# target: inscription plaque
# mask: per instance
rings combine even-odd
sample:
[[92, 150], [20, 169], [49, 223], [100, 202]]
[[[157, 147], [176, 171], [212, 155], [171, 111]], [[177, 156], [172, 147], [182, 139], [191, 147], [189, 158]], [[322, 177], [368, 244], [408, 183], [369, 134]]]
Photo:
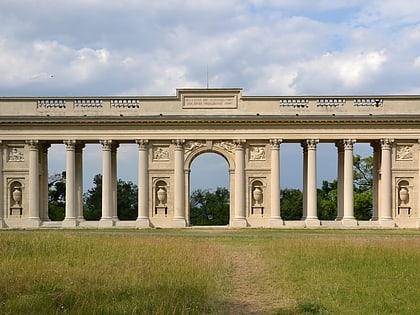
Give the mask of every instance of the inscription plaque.
[[183, 108], [190, 108], [199, 109], [203, 108], [208, 109], [233, 109], [237, 108], [237, 96], [226, 97], [226, 96], [203, 97], [185, 96], [183, 99]]

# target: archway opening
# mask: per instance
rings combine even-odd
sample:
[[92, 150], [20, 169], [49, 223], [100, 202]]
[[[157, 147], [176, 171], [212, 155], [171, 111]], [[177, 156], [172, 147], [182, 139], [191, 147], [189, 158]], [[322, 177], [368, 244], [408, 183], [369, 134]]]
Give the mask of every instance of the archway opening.
[[203, 153], [198, 156], [192, 161], [190, 169], [190, 187], [189, 195], [190, 199], [189, 218], [189, 223], [194, 226], [229, 225], [230, 202], [229, 179], [229, 166], [225, 158], [218, 154], [214, 153]]

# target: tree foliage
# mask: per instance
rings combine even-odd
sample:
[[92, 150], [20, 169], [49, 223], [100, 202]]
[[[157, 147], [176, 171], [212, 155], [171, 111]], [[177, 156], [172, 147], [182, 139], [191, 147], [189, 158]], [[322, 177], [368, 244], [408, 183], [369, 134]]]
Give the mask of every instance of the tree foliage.
[[65, 202], [66, 172], [65, 171], [49, 176], [48, 181], [48, 213], [50, 220], [55, 221], [62, 221], [65, 216]]
[[[119, 179], [117, 183], [117, 206], [118, 218], [121, 220], [133, 220], [137, 219], [138, 207], [137, 197], [138, 193], [138, 187], [130, 181], [124, 181]], [[84, 215], [86, 220], [99, 220], [102, 215], [102, 175], [100, 174], [95, 175], [93, 180], [94, 186], [84, 194]]]
[[300, 220], [303, 215], [303, 195], [301, 190], [297, 189], [282, 189], [281, 192], [281, 200], [280, 204], [281, 214], [283, 220]]
[[199, 189], [192, 192], [190, 199], [190, 223], [193, 225], [225, 225], [229, 224], [229, 190], [223, 187], [218, 187], [215, 192]]

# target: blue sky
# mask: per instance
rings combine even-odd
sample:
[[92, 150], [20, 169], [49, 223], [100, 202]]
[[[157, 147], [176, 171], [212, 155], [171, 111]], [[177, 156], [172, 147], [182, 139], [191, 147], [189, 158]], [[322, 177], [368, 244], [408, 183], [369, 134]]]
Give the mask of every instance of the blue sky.
[[[161, 0], [157, 1], [127, 0], [1, 0], [0, 5], [0, 96], [156, 95], [174, 95], [176, 88], [206, 87], [206, 71], [208, 67], [210, 87], [242, 87], [245, 95], [327, 95], [420, 94], [420, 3], [415, 0], [321, 0], [317, 1], [297, 0]], [[320, 175], [329, 179], [332, 162], [327, 163], [328, 150], [335, 153], [335, 147], [327, 147], [319, 149]], [[93, 146], [86, 149], [85, 168], [94, 171], [100, 157], [100, 150]], [[131, 147], [121, 147], [119, 156], [122, 161], [134, 161], [136, 156]], [[63, 163], [60, 147], [50, 149], [57, 153], [51, 168], [59, 169]], [[300, 155], [300, 147], [281, 151], [285, 158], [293, 151]], [[120, 173], [122, 177], [134, 171], [121, 168]], [[296, 172], [286, 177], [293, 187], [292, 178], [298, 177]], [[365, 146], [362, 151], [370, 152]], [[321, 170], [325, 163], [326, 171]]]

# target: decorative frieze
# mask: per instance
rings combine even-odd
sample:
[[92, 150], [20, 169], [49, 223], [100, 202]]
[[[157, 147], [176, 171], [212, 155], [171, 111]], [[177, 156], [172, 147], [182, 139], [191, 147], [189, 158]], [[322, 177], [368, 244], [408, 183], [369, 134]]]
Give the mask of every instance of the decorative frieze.
[[281, 100], [280, 101], [280, 107], [283, 108], [304, 109], [309, 107], [309, 100], [307, 99], [283, 99]]
[[205, 144], [204, 142], [196, 141], [187, 141], [184, 146], [186, 153], [190, 152], [197, 148], [204, 146]]
[[37, 101], [37, 108], [38, 110], [47, 109], [65, 109], [66, 107], [66, 100], [60, 99], [42, 99]]
[[316, 103], [318, 108], [337, 108], [341, 107], [345, 105], [346, 101], [345, 99], [327, 98], [323, 98], [325, 99], [317, 99]]
[[120, 110], [121, 109], [128, 110], [135, 109], [139, 109], [140, 107], [140, 101], [136, 99], [114, 99], [112, 100], [111, 101], [111, 108]]
[[262, 161], [265, 160], [265, 147], [263, 146], [252, 146], [250, 149], [250, 160], [258, 161]]
[[19, 149], [15, 147], [11, 148], [10, 149], [8, 159], [9, 162], [24, 162], [24, 153]]
[[378, 98], [363, 98], [361, 99], [354, 99], [354, 101], [353, 102], [355, 107], [382, 107], [383, 105], [383, 100]]
[[153, 150], [153, 159], [156, 160], [165, 161], [169, 160], [169, 147], [165, 146], [160, 146], [158, 147], [154, 147]]
[[219, 141], [214, 144], [215, 147], [219, 147], [220, 148], [231, 153], [233, 153], [233, 152], [235, 148], [236, 147], [234, 143], [230, 141]]
[[77, 109], [81, 109], [85, 110], [88, 109], [102, 109], [103, 105], [103, 101], [99, 99], [80, 99], [78, 100], [74, 100], [74, 108]]
[[397, 145], [396, 150], [396, 159], [401, 161], [406, 160], [413, 160], [413, 156], [412, 147], [411, 145]]

